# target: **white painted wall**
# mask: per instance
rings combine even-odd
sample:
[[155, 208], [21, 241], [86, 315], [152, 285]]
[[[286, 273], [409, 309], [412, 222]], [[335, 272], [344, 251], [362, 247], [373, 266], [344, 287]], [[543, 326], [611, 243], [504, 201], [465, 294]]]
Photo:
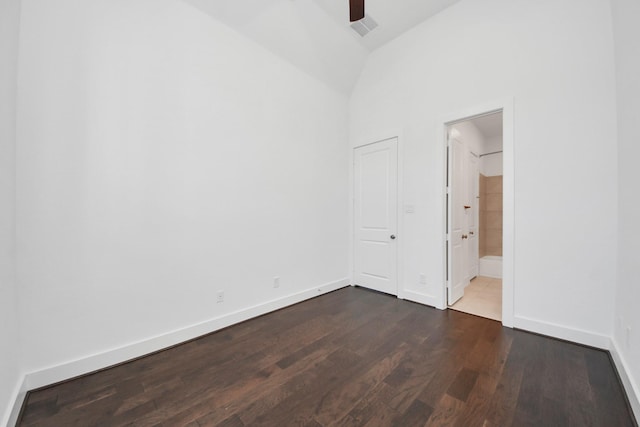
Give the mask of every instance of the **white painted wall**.
[[[331, 0], [320, 2], [316, 0], [259, 0], [250, 2], [244, 1], [214, 0], [180, 0], [194, 6], [207, 13], [263, 46], [278, 56], [287, 60], [300, 69], [348, 96], [350, 93], [369, 52], [362, 44], [362, 39], [348, 27], [348, 2]], [[336, 20], [329, 11], [335, 6], [339, 7], [340, 20]]]
[[[34, 371], [99, 353], [345, 277], [347, 233], [347, 113], [345, 98], [185, 4], [170, 0], [99, 1], [25, 0], [21, 37], [18, 160], [14, 162], [13, 100], [18, 19], [18, 0], [0, 0], [0, 273], [0, 337], [0, 413], [5, 421], [21, 368]], [[403, 153], [404, 202], [417, 210], [404, 216], [402, 289], [420, 293], [437, 293], [444, 277], [442, 250], [444, 150], [435, 143], [437, 117], [506, 96], [516, 97], [516, 266], [515, 313], [518, 319], [583, 331], [591, 335], [614, 335], [635, 385], [640, 377], [640, 320], [634, 306], [639, 297], [633, 267], [640, 248], [629, 232], [640, 212], [635, 193], [639, 106], [638, 5], [632, 0], [612, 0], [616, 42], [619, 148], [610, 134], [616, 122], [610, 14], [607, 0], [539, 1], [465, 0], [372, 54], [350, 101], [352, 145], [400, 130]], [[18, 165], [18, 249], [23, 348], [21, 367], [13, 350], [19, 347], [15, 309], [17, 292], [13, 278], [13, 173]], [[617, 204], [616, 191], [620, 192], [618, 224], [609, 208]], [[225, 289], [226, 303], [214, 304], [215, 292]], [[270, 284], [274, 275], [281, 276], [281, 287], [275, 291]], [[418, 284], [419, 272], [427, 274], [428, 286]], [[617, 259], [617, 300], [613, 295]], [[632, 329], [627, 345], [626, 325]]]
[[499, 152], [503, 150], [503, 140], [502, 136], [495, 136], [493, 137], [485, 138], [483, 147], [482, 154], [495, 153], [493, 154], [482, 156], [480, 160], [480, 169], [482, 174], [486, 176], [498, 176], [503, 175], [503, 153]]
[[503, 139], [502, 134], [498, 136], [493, 136], [484, 138], [484, 144], [482, 154], [500, 151], [504, 150], [503, 149]]
[[640, 3], [634, 0], [612, 0], [612, 6], [615, 42], [617, 89], [619, 162], [618, 177], [619, 181], [618, 254], [618, 273], [614, 340], [621, 355], [627, 365], [630, 381], [635, 389], [635, 395], [631, 400], [637, 417], [640, 417], [640, 312], [637, 307], [640, 302], [640, 290], [637, 267], [640, 254], [640, 244], [635, 232], [640, 214], [640, 201], [638, 197], [638, 183], [640, 179], [640, 171], [637, 164], [640, 157], [640, 129], [637, 124], [640, 113], [640, 29], [637, 24], [640, 19]]
[[466, 121], [458, 123], [451, 126], [451, 130], [454, 134], [457, 132], [462, 140], [472, 153], [478, 155], [483, 152], [485, 141], [483, 136], [476, 126], [471, 122]]
[[498, 176], [503, 175], [503, 153], [497, 153], [481, 157], [480, 166], [480, 172], [484, 175], [488, 177], [493, 176]]
[[[104, 352], [309, 289], [347, 277], [348, 195], [348, 99], [189, 5], [175, 0], [24, 0], [21, 27], [17, 167], [17, 251], [21, 293], [27, 304], [21, 306], [24, 366], [31, 372]], [[216, 304], [216, 291], [225, 290], [225, 303]], [[272, 288], [273, 276], [280, 276], [280, 288]]]
[[15, 277], [15, 136], [17, 57], [19, 26], [19, 0], [0, 0], [0, 425], [7, 424], [18, 386], [21, 371], [18, 356], [19, 347], [17, 308], [18, 300]]
[[[485, 138], [472, 121], [463, 121], [450, 127], [462, 136], [462, 140], [467, 143], [471, 151], [476, 154], [490, 153], [502, 150], [502, 137], [497, 137]], [[480, 173], [486, 176], [498, 176], [503, 174], [503, 157], [502, 153], [494, 154], [480, 157], [479, 161]]]
[[[403, 214], [404, 291], [438, 296], [444, 280], [443, 240], [444, 220], [444, 149], [438, 142], [437, 124], [440, 117], [507, 97], [515, 98], [515, 286], [514, 305], [516, 325], [595, 343], [605, 343], [613, 330], [611, 314], [614, 304], [617, 221], [611, 210], [616, 204], [617, 147], [611, 131], [615, 128], [615, 80], [610, 7], [607, 0], [526, 1], [522, 0], [464, 0], [371, 54], [351, 97], [351, 143], [401, 128], [404, 147], [404, 203], [416, 206], [414, 214]], [[419, 272], [427, 274], [427, 286], [419, 284]]]

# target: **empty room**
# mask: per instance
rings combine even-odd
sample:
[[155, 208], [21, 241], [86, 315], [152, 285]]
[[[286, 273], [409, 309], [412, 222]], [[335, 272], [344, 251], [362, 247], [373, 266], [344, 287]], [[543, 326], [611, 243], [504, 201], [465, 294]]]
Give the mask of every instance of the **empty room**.
[[0, 0], [0, 426], [437, 426], [637, 426], [640, 411], [640, 285], [634, 268], [640, 258], [640, 243], [630, 225], [640, 219], [640, 168], [630, 164], [640, 149], [640, 2], [625, 0]]

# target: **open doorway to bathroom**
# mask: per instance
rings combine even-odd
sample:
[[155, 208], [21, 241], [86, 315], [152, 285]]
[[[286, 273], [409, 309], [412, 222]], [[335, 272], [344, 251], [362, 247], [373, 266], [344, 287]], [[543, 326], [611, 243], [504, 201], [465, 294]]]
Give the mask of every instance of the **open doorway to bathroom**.
[[447, 304], [450, 309], [502, 321], [503, 187], [503, 112], [499, 111], [449, 124], [447, 128], [448, 142], [447, 204], [448, 286]]

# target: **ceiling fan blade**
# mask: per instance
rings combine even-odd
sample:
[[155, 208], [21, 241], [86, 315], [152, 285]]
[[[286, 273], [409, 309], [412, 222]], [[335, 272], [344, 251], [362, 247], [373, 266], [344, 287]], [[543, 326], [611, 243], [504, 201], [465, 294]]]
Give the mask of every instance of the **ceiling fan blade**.
[[365, 14], [365, 0], [349, 0], [350, 8], [350, 22], [354, 22], [364, 18]]

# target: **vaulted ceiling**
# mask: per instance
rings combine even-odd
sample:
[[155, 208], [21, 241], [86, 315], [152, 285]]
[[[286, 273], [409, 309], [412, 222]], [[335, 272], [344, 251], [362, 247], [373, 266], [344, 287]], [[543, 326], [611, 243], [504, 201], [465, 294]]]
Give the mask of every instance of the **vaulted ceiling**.
[[236, 30], [311, 75], [346, 94], [350, 93], [369, 53], [416, 25], [460, 0], [366, 0], [366, 11], [379, 25], [363, 38], [350, 27], [349, 19], [348, 0], [181, 0], [192, 5]]

